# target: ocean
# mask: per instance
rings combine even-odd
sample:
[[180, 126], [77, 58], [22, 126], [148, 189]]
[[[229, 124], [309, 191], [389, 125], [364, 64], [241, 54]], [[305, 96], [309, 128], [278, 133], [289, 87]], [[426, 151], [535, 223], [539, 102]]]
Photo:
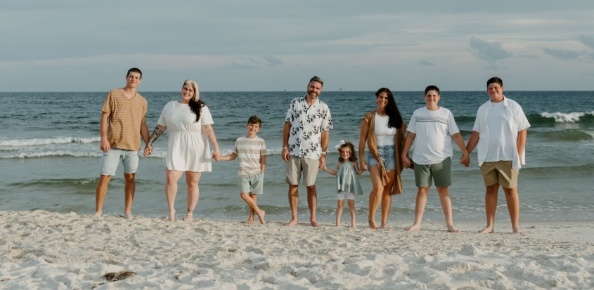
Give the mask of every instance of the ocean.
[[[44, 210], [64, 213], [93, 214], [95, 207], [95, 188], [101, 166], [98, 131], [101, 108], [106, 92], [84, 92], [6, 93], [0, 95], [0, 210]], [[517, 101], [523, 108], [531, 124], [526, 149], [527, 163], [520, 172], [519, 187], [522, 221], [594, 221], [593, 185], [594, 167], [594, 92], [574, 91], [506, 91], [506, 96]], [[291, 98], [303, 96], [305, 92], [202, 92], [201, 96], [213, 114], [215, 132], [223, 155], [231, 152], [236, 138], [245, 134], [245, 124], [249, 116], [255, 114], [261, 117], [263, 124], [259, 136], [266, 140], [269, 151], [263, 196], [257, 199], [269, 222], [284, 222], [290, 219], [283, 163], [280, 155], [283, 120]], [[195, 216], [199, 219], [245, 220], [249, 209], [240, 198], [237, 180], [238, 165], [236, 161], [214, 162], [212, 172], [203, 173], [200, 182], [200, 198]], [[330, 135], [328, 167], [339, 159], [335, 146], [341, 139], [358, 144], [360, 123], [364, 113], [375, 108], [374, 92], [334, 92], [322, 92], [320, 98], [329, 105], [335, 123]], [[167, 137], [163, 136], [156, 142], [153, 156], [140, 159], [133, 214], [164, 219], [168, 211], [164, 195], [164, 158], [167, 148]], [[453, 184], [450, 188], [455, 222], [484, 221], [484, 188], [474, 152], [468, 169], [453, 161], [452, 174]], [[452, 110], [465, 141], [470, 135], [478, 107], [489, 99], [485, 91], [443, 91], [440, 105]], [[412, 224], [416, 191], [413, 172], [407, 169], [403, 174], [404, 193], [394, 197], [389, 222], [398, 227]], [[321, 171], [318, 176], [318, 217], [320, 222], [333, 223], [336, 204], [333, 177]], [[147, 120], [150, 132], [154, 128], [162, 108], [168, 101], [179, 99], [179, 92], [140, 92], [149, 102]], [[105, 215], [120, 215], [123, 211], [123, 173], [121, 166], [110, 185], [104, 208]], [[407, 123], [414, 109], [424, 106], [423, 92], [394, 92], [398, 105]], [[444, 222], [437, 193], [432, 187], [423, 222]], [[366, 195], [356, 197], [358, 223], [365, 225], [370, 178], [367, 172], [359, 177]], [[507, 227], [509, 220], [504, 194], [500, 190], [496, 224]], [[185, 213], [186, 202], [185, 184], [182, 177], [179, 184], [176, 206], [179, 214]], [[300, 222], [308, 222], [308, 213], [305, 187], [300, 186]], [[455, 145], [454, 161], [461, 156]], [[344, 213], [343, 222], [348, 221], [348, 212]]]

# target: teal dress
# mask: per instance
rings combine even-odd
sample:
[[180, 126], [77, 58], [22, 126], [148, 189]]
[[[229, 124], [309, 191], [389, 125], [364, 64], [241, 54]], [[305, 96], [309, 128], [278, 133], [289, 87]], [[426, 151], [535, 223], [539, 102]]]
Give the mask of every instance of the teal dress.
[[363, 193], [361, 186], [358, 179], [357, 173], [354, 166], [352, 162], [346, 162], [341, 163], [341, 162], [338, 163], [337, 178], [337, 188], [339, 193], [342, 192], [353, 193], [356, 195], [362, 195]]

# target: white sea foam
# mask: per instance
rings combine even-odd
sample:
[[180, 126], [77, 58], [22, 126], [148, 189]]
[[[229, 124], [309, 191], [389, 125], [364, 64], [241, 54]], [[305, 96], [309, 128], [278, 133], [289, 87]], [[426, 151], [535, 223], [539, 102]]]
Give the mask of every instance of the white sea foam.
[[575, 123], [580, 121], [580, 118], [586, 115], [594, 115], [594, 111], [590, 111], [592, 112], [580, 112], [562, 113], [558, 112], [552, 113], [545, 112], [541, 113], [541, 116], [547, 118], [554, 118], [555, 122], [562, 123]]
[[0, 146], [22, 147], [25, 146], [39, 146], [55, 144], [64, 144], [75, 143], [86, 144], [96, 142], [100, 142], [100, 137], [80, 138], [82, 137], [56, 137], [52, 138], [40, 138], [18, 139], [14, 139], [0, 140]]

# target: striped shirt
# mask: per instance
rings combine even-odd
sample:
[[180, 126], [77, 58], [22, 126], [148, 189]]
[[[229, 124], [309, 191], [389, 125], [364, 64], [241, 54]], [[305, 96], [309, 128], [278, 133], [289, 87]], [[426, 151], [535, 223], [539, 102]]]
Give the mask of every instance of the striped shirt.
[[148, 103], [144, 97], [137, 93], [132, 98], [128, 99], [125, 95], [123, 89], [114, 89], [107, 94], [101, 112], [109, 114], [109, 120], [107, 136], [111, 147], [119, 149], [137, 151], [140, 149], [141, 129], [141, 125], [147, 111]]
[[261, 172], [261, 155], [266, 155], [266, 147], [264, 139], [257, 136], [253, 138], [247, 138], [243, 136], [236, 139], [234, 153], [236, 153], [240, 163], [239, 176], [244, 177], [252, 176], [257, 174]]

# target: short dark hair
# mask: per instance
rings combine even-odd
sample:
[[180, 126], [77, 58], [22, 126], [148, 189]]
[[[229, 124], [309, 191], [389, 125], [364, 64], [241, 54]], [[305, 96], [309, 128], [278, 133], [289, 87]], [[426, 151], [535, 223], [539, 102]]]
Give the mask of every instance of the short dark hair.
[[247, 124], [258, 124], [261, 128], [262, 122], [261, 120], [257, 115], [253, 115], [248, 118]]
[[487, 82], [487, 88], [490, 84], [495, 83], [496, 83], [500, 85], [501, 86], [503, 86], [503, 82], [501, 78], [497, 77], [494, 77], [490, 78]]
[[438, 87], [434, 85], [430, 85], [426, 87], [425, 92], [425, 96], [429, 91], [433, 90], [436, 91], [438, 95], [440, 95], [440, 91]]
[[321, 84], [323, 88], [323, 84], [324, 84], [322, 79], [320, 77], [316, 76], [315, 76], [311, 78], [309, 82], [311, 83], [312, 82], [317, 82]]
[[131, 72], [135, 72], [140, 74], [140, 78], [142, 78], [142, 73], [140, 69], [133, 67], [135, 68], [130, 68], [127, 73], [126, 76], [127, 77], [129, 76]]

